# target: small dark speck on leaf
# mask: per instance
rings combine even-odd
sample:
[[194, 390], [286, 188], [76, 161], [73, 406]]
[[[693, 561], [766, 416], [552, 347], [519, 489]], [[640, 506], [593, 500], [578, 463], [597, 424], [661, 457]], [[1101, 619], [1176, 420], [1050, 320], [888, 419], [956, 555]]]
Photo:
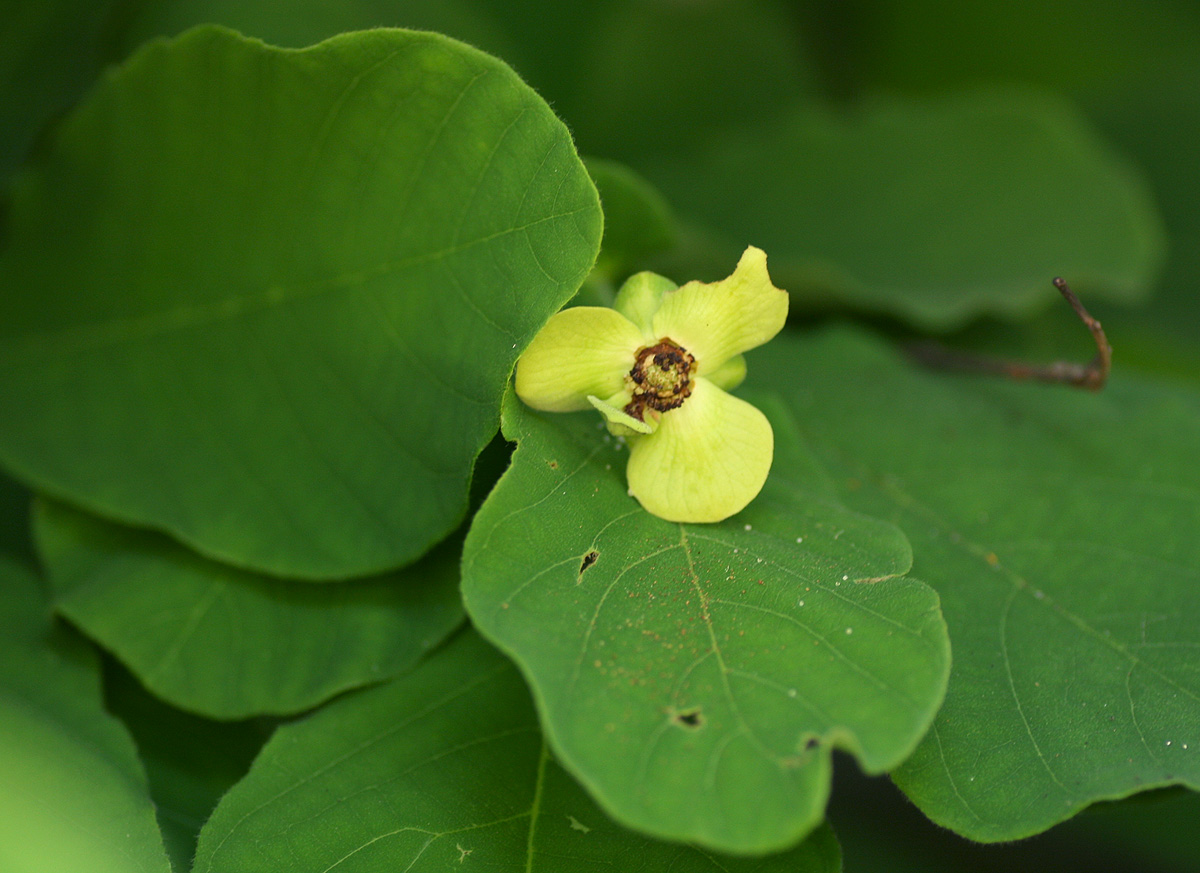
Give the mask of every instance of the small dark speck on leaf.
[[548, 460], [548, 466], [552, 469], [558, 469], [558, 462], [555, 460]]
[[676, 724], [687, 729], [696, 730], [704, 726], [704, 721], [699, 708], [694, 708], [687, 710], [678, 712], [673, 717]]
[[805, 742], [804, 746], [805, 750], [811, 750], [815, 748], [819, 745], [819, 740], [814, 737], [809, 737]]
[[595, 563], [599, 556], [597, 551], [593, 550], [584, 555], [582, 560], [579, 572], [581, 574]]

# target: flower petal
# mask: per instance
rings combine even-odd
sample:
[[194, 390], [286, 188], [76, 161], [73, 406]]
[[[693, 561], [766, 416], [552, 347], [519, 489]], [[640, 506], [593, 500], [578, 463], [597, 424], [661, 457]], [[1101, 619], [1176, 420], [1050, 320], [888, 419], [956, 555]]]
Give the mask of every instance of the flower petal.
[[629, 277], [618, 291], [613, 306], [640, 328], [646, 341], [643, 345], [651, 344], [658, 340], [659, 336], [653, 333], [653, 319], [665, 294], [675, 290], [678, 286], [669, 279], [649, 271], [643, 271]]
[[607, 398], [623, 389], [625, 376], [633, 366], [636, 352], [643, 344], [641, 332], [629, 319], [612, 309], [604, 307], [574, 307], [555, 313], [535, 337], [518, 361], [516, 371], [516, 392], [525, 403], [540, 410], [556, 412], [578, 411], [589, 408], [588, 394]]
[[788, 309], [788, 294], [772, 285], [766, 267], [766, 254], [761, 250], [752, 246], [747, 248], [731, 277], [714, 283], [690, 282], [665, 295], [653, 321], [653, 332], [657, 338], [668, 337], [685, 348], [696, 358], [699, 375], [706, 376], [730, 358], [765, 343], [777, 334], [785, 322]]
[[692, 394], [679, 408], [665, 412], [655, 433], [632, 441], [627, 473], [629, 489], [647, 511], [666, 520], [680, 522], [717, 522], [740, 511], [758, 494], [766, 480], [773, 458], [773, 433], [769, 421], [756, 407], [721, 390], [704, 378], [696, 379]]
[[747, 367], [745, 357], [740, 354], [727, 360], [717, 368], [708, 370], [705, 377], [716, 386], [727, 391], [734, 389], [743, 382], [747, 373]]
[[632, 392], [627, 390], [605, 400], [592, 395], [587, 396], [588, 402], [604, 416], [609, 432], [617, 436], [630, 436], [636, 434], [650, 434], [657, 428], [657, 422], [640, 420], [624, 412], [624, 406], [628, 404], [632, 398]]

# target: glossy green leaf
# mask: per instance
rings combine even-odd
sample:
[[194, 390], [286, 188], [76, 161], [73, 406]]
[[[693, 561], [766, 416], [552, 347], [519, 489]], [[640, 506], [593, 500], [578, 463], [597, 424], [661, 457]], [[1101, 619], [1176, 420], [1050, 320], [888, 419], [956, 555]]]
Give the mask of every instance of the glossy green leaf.
[[878, 99], [843, 117], [812, 110], [707, 141], [644, 170], [693, 230], [692, 245], [706, 264], [719, 255], [727, 260], [749, 241], [769, 251], [776, 283], [792, 292], [796, 307], [839, 303], [899, 317], [923, 328], [946, 329], [983, 314], [1019, 319], [1055, 300], [1050, 278], [1070, 275], [1073, 286], [1129, 302], [1145, 297], [1163, 253], [1159, 219], [1141, 179], [1103, 145], [1067, 103], [1033, 93], [1017, 91], [978, 91], [940, 99]]
[[0, 732], [0, 868], [7, 873], [169, 873], [171, 868], [163, 848], [141, 766], [127, 732], [103, 708], [95, 654], [79, 638], [54, 625], [39, 580], [25, 567], [0, 555]]
[[762, 494], [743, 512], [718, 525], [677, 525], [647, 514], [625, 490], [625, 453], [591, 415], [536, 414], [511, 397], [505, 402], [505, 434], [518, 442], [513, 465], [476, 516], [464, 548], [463, 583], [467, 609], [481, 631], [514, 658], [532, 685], [549, 741], [562, 762], [617, 820], [648, 833], [739, 852], [766, 852], [792, 843], [820, 822], [828, 792], [833, 747], [849, 751], [872, 773], [895, 767], [913, 748], [938, 708], [948, 670], [948, 648], [935, 594], [919, 581], [902, 578], [912, 558], [907, 543], [894, 527], [848, 511], [828, 495], [826, 481], [779, 406], [765, 403], [775, 429], [776, 464]]
[[1009, 840], [1041, 831], [1095, 802], [1174, 782], [1200, 788], [1200, 470], [1194, 461], [1200, 440], [1200, 396], [1188, 390], [1117, 375], [1101, 394], [921, 371], [875, 339], [843, 330], [777, 340], [751, 361], [750, 376], [786, 365], [797, 377], [783, 389], [806, 437], [833, 472], [848, 504], [900, 524], [914, 545], [914, 570], [938, 590], [953, 646], [954, 665], [945, 702], [927, 738], [893, 777], [931, 819], [975, 840]]
[[461, 623], [457, 543], [443, 544], [414, 566], [382, 576], [323, 586], [250, 573], [200, 557], [159, 534], [116, 525], [47, 500], [35, 515], [39, 551], [55, 589], [57, 610], [125, 663], [158, 696], [183, 709], [221, 719], [301, 712], [346, 689], [372, 683], [408, 669]]
[[412, 674], [332, 703], [304, 720], [280, 728], [254, 764], [248, 776], [227, 795], [201, 833], [195, 873], [340, 871], [370, 873], [381, 870], [435, 871], [476, 869], [556, 873], [622, 870], [801, 872], [840, 870], [839, 850], [828, 827], [788, 853], [765, 859], [726, 859], [692, 847], [657, 842], [616, 827], [547, 754], [525, 686], [513, 666], [473, 634], [465, 634]]
[[412, 561], [454, 528], [463, 515], [473, 459], [497, 428], [500, 393], [517, 355], [547, 317], [573, 293], [590, 269], [602, 232], [597, 196], [564, 128], [541, 99], [496, 59], [435, 34], [383, 30], [344, 35], [305, 51], [280, 51], [216, 28], [203, 28], [172, 41], [153, 42], [109, 78], [63, 126], [45, 170], [25, 178], [15, 198], [11, 248], [0, 261], [0, 416], [24, 427], [0, 430], [0, 458], [14, 474], [55, 496], [123, 521], [165, 529], [208, 556], [268, 572], [316, 579], [363, 575]]

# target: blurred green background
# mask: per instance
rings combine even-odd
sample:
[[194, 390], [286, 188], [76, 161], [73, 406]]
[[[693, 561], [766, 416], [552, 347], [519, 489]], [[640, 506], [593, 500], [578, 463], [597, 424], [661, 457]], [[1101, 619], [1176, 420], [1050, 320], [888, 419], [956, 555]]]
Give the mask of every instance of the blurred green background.
[[[811, 177], [759, 136], [801, 112], [828, 113], [843, 120], [877, 100], [934, 100], [965, 93], [986, 103], [987, 89], [1017, 89], [1023, 98], [1049, 100], [1098, 134], [1097, 144], [1147, 186], [1166, 224], [1166, 256], [1161, 270], [1151, 240], [1114, 297], [1133, 302], [1153, 292], [1153, 302], [1135, 310], [1098, 303], [1097, 314], [1107, 321], [1119, 362], [1190, 379], [1200, 376], [1200, 355], [1194, 340], [1200, 319], [1193, 289], [1200, 270], [1200, 169], [1192, 155], [1200, 122], [1200, 6], [1184, 0], [1140, 4], [1129, 0], [1031, 0], [981, 7], [940, 0], [806, 0], [585, 0], [567, 5], [543, 0], [296, 0], [256, 4], [229, 0], [10, 0], [0, 29], [0, 176], [8, 176], [41, 146], [48, 124], [73, 104], [106, 64], [118, 61], [149, 37], [177, 33], [201, 21], [222, 23], [281, 46], [303, 46], [345, 30], [387, 25], [439, 30], [505, 58], [569, 124], [582, 154], [624, 162], [659, 186], [678, 210], [683, 233], [676, 251], [652, 266], [716, 273], [727, 258], [703, 231], [710, 224], [770, 247], [778, 270], [791, 247], [806, 255], [805, 235], [823, 230], [819, 204], [760, 204], [751, 196], [739, 209], [728, 196], [745, 181], [714, 169], [707, 157], [748, 136], [764, 149], [748, 169], [752, 190], [809, 193]], [[1065, 274], [1073, 265], [1066, 241], [1075, 233], [1101, 251], [1133, 246], [1131, 239], [1098, 240], [1083, 205], [1063, 202], [1052, 177], [1040, 202], [1029, 189], [1014, 207], [1028, 214], [1029, 234], [986, 240], [986, 262], [950, 239], [941, 259], [972, 258], [953, 277], [966, 296], [963, 277], [1007, 277], [1032, 262], [1057, 209], [1064, 221], [1037, 264], [1055, 262]], [[969, 311], [914, 319], [920, 327], [960, 328], [972, 322], [966, 342], [1036, 355], [1059, 355], [1080, 349], [1078, 331], [1061, 313], [1014, 328], [977, 318]], [[913, 255], [915, 244], [884, 217], [852, 254], [864, 263], [872, 253], [894, 265]], [[996, 223], [978, 212], [971, 222], [946, 221], [970, 243]], [[819, 281], [806, 290], [794, 279], [788, 290], [805, 290], [812, 309], [824, 309], [830, 295]], [[1094, 251], [1070, 279], [1087, 296]], [[1045, 307], [1054, 297], [1042, 268], [1036, 297]], [[912, 322], [903, 300], [882, 310]], [[1027, 319], [1033, 309], [1013, 304], [1005, 315]], [[863, 202], [853, 220], [870, 222], [874, 212]], [[863, 301], [834, 293], [833, 304]]]

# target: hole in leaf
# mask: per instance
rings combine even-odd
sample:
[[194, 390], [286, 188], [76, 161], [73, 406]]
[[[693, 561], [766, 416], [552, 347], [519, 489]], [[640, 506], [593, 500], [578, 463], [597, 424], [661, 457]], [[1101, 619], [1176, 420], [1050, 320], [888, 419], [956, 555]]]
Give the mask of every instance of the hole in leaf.
[[691, 730], [697, 730], [704, 726], [704, 720], [699, 707], [689, 709], [675, 713], [673, 717], [674, 722], [681, 727]]
[[595, 563], [599, 556], [597, 551], [593, 550], [584, 555], [579, 571], [580, 575]]

